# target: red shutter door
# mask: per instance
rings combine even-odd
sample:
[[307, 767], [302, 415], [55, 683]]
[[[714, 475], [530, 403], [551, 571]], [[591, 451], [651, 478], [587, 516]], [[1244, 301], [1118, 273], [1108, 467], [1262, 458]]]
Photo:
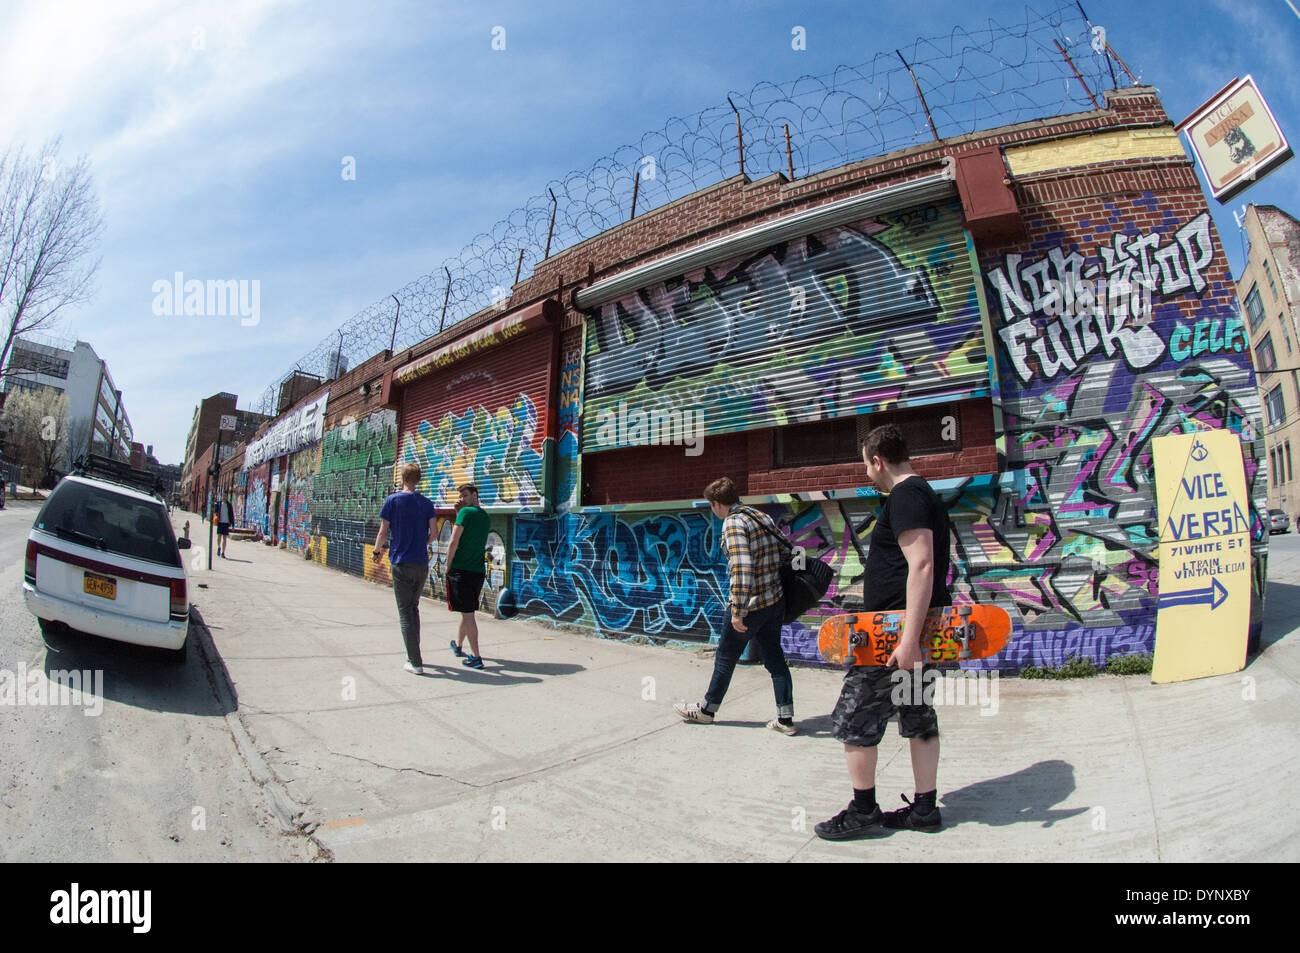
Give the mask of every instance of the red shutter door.
[[553, 331], [543, 330], [525, 335], [480, 356], [464, 359], [419, 380], [403, 390], [396, 469], [411, 461], [419, 465], [424, 474], [419, 489], [439, 506], [453, 506], [457, 498], [455, 487], [469, 481], [479, 487], [482, 506], [540, 507], [550, 490], [545, 424], [551, 398], [547, 385]]

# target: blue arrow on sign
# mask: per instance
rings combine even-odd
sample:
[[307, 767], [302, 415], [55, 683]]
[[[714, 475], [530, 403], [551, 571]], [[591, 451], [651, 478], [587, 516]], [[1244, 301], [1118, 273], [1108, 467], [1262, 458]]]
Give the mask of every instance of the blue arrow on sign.
[[1212, 610], [1217, 609], [1226, 599], [1229, 593], [1216, 577], [1212, 577], [1211, 586], [1201, 589], [1187, 590], [1171, 593], [1161, 593], [1158, 600], [1158, 608], [1198, 605], [1208, 603]]

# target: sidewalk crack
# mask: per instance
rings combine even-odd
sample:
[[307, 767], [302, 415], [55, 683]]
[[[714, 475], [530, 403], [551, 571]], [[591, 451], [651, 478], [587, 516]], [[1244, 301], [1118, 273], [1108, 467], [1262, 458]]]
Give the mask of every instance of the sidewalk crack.
[[401, 767], [384, 764], [364, 758], [327, 749], [328, 753], [335, 756], [360, 761], [375, 767], [398, 772], [410, 772], [433, 778], [450, 780], [467, 787], [478, 789], [484, 786], [471, 782], [462, 780], [453, 776], [424, 770], [413, 767]]

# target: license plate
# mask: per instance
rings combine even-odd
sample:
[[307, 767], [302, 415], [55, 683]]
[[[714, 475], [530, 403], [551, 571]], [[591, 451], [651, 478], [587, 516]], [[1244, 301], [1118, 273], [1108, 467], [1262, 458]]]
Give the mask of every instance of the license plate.
[[108, 599], [115, 600], [116, 596], [116, 580], [112, 578], [85, 571], [83, 586], [85, 593], [94, 595]]

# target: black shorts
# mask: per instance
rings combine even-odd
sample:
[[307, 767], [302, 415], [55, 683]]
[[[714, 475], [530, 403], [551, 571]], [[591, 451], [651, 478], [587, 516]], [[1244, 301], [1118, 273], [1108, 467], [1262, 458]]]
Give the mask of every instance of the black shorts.
[[218, 523], [217, 530], [217, 534], [220, 536], [229, 536], [230, 524], [226, 523]]
[[934, 674], [925, 679], [925, 673], [936, 671], [930, 666], [923, 667], [920, 681], [912, 671], [901, 671], [895, 667], [855, 666], [847, 670], [840, 697], [832, 714], [832, 735], [841, 742], [860, 747], [876, 747], [883, 737], [886, 725], [892, 715], [898, 714], [900, 737], [926, 739], [938, 736], [937, 714], [931, 704]]
[[481, 590], [485, 580], [485, 574], [462, 570], [450, 569], [446, 575], [448, 604], [450, 611], [463, 613], [478, 611]]

